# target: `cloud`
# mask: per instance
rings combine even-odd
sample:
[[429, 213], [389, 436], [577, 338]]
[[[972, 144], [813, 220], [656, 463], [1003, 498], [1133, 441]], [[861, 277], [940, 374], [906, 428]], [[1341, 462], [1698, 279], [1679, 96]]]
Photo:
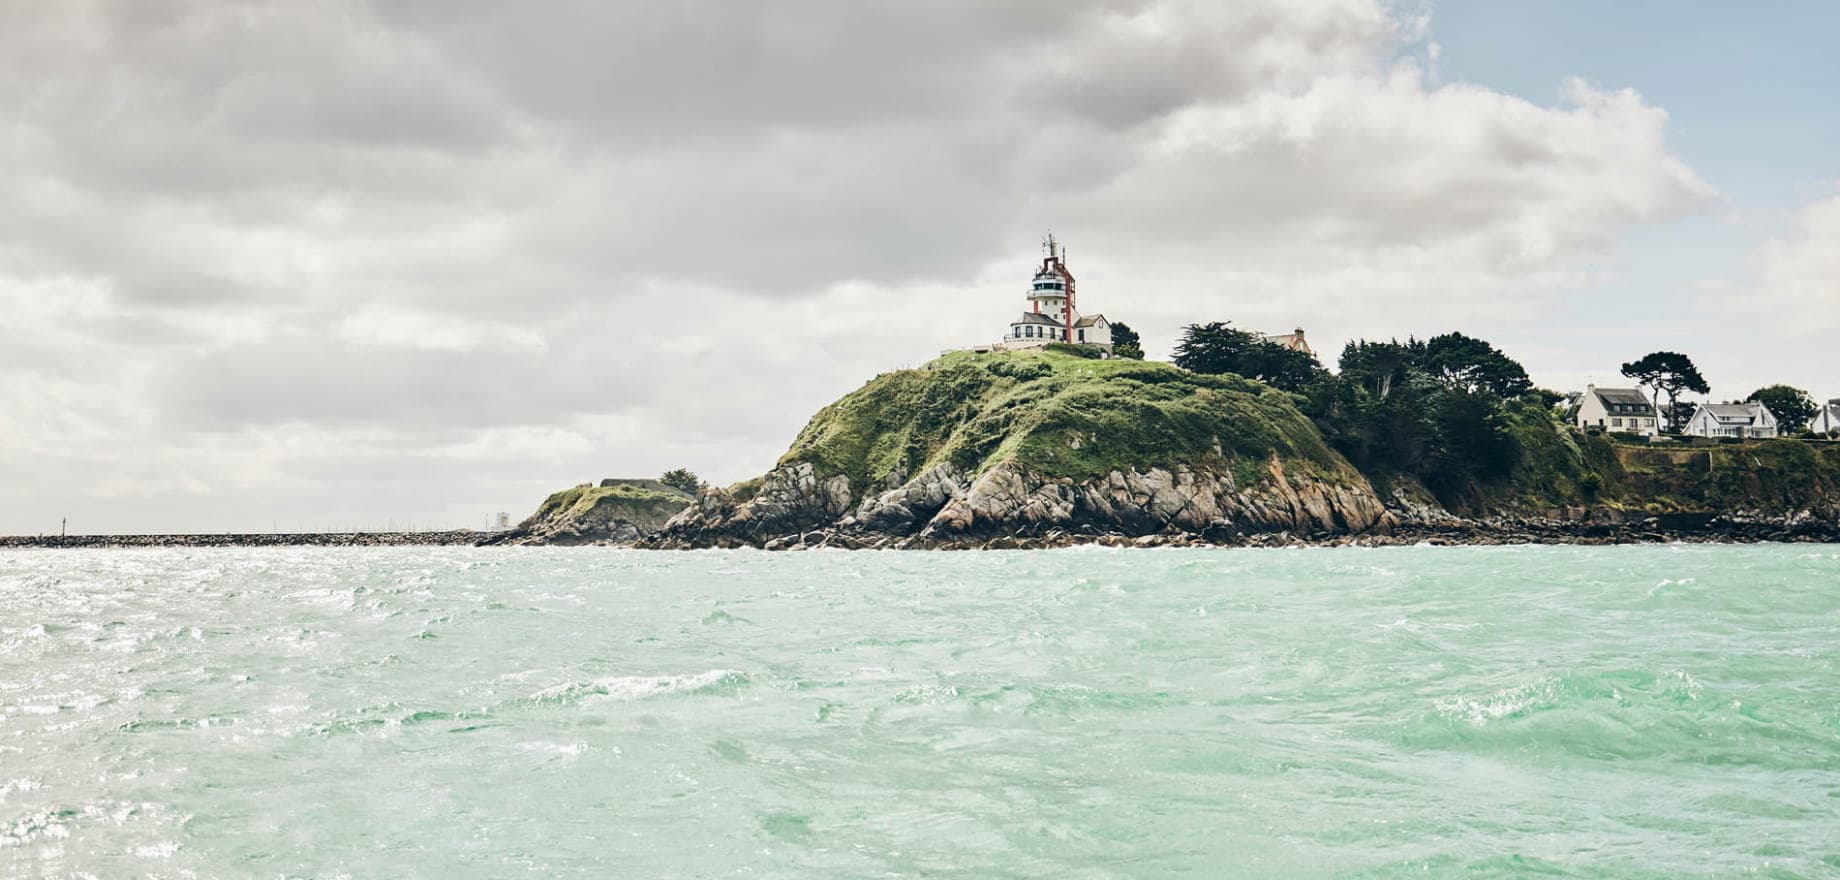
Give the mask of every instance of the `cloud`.
[[[1764, 242], [1749, 259], [1750, 278], [1745, 282], [1713, 281], [1704, 286], [1715, 295], [1702, 301], [1702, 306], [1767, 326], [1771, 334], [1803, 339], [1829, 338], [1840, 329], [1840, 194], [1809, 203], [1797, 216], [1792, 234]], [[1794, 320], [1782, 321], [1784, 315], [1794, 315]]]
[[373, 304], [339, 321], [336, 333], [340, 339], [362, 345], [398, 346], [425, 351], [448, 352], [542, 350], [545, 346], [541, 336], [527, 328], [476, 320], [437, 313], [411, 311]]
[[1225, 319], [1273, 329], [1306, 324], [1315, 340], [1442, 329], [1469, 316], [1535, 309], [1539, 294], [1587, 279], [1630, 226], [1699, 211], [1717, 195], [1667, 148], [1667, 115], [1634, 92], [1571, 83], [1556, 107], [1423, 73], [1434, 21], [1378, 0], [948, 2], [894, 6], [842, 2], [531, 3], [153, 0], [0, 10], [0, 98], [12, 111], [0, 140], [0, 442], [1, 530], [32, 530], [43, 509], [90, 506], [85, 521], [116, 529], [225, 528], [278, 511], [309, 521], [377, 515], [477, 522], [480, 507], [523, 509], [554, 484], [689, 465], [720, 481], [766, 468], [813, 409], [878, 372], [997, 335], [1020, 302], [1038, 236], [1050, 226], [1071, 244], [1086, 306], [1134, 324], [1154, 350], [1187, 321]]

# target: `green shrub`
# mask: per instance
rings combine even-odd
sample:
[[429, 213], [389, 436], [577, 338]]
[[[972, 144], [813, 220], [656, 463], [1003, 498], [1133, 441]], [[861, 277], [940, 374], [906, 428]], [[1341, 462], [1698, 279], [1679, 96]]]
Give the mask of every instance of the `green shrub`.
[[1242, 490], [1259, 485], [1267, 473], [1259, 461], [1250, 458], [1240, 457], [1233, 460], [1231, 471], [1235, 485]]
[[1047, 376], [1053, 372], [1052, 367], [1040, 361], [1026, 361], [998, 360], [984, 366], [986, 370], [996, 376], [1023, 381], [1027, 381]]

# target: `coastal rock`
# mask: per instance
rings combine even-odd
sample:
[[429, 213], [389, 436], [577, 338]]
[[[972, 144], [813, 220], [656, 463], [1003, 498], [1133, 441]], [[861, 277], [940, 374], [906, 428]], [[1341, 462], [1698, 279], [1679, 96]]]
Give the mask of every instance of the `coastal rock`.
[[723, 546], [764, 546], [768, 542], [831, 525], [848, 510], [852, 496], [847, 476], [819, 477], [810, 462], [797, 462], [777, 467], [763, 478], [751, 497], [743, 499], [728, 491], [713, 488], [700, 494], [696, 501], [664, 524], [657, 534], [646, 537], [645, 546], [668, 548]]
[[1163, 535], [1165, 544], [1185, 535], [1226, 542], [1250, 534], [1349, 535], [1384, 530], [1391, 514], [1365, 482], [1337, 483], [1313, 474], [1292, 474], [1275, 459], [1264, 466], [1253, 485], [1239, 485], [1231, 473], [1186, 467], [1115, 470], [1087, 482], [1040, 476], [1015, 461], [1000, 463], [972, 479], [950, 464], [929, 468], [900, 486], [866, 498], [845, 514], [852, 493], [845, 477], [820, 478], [810, 462], [789, 462], [768, 475], [752, 498], [743, 501], [721, 490], [707, 492], [644, 543], [661, 547], [721, 546], [727, 543], [782, 549], [812, 545], [811, 532], [824, 532], [826, 545], [951, 546], [970, 541], [987, 548], [998, 537], [1056, 546], [1093, 540], [1100, 535]]
[[877, 495], [865, 498], [853, 515], [853, 522], [866, 530], [897, 534], [911, 532], [915, 523], [929, 520], [949, 502], [963, 498], [968, 480], [962, 472], [950, 464], [941, 464], [926, 471], [904, 484], [898, 484]]

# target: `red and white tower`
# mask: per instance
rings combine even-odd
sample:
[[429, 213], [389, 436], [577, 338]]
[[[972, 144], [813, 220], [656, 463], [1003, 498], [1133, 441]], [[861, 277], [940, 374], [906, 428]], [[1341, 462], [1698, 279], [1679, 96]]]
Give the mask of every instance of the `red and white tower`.
[[1074, 277], [1066, 265], [1064, 251], [1050, 232], [1043, 242], [1044, 256], [1041, 267], [1033, 278], [1029, 299], [1034, 313], [1053, 319], [1057, 341], [1070, 342], [1074, 341], [1074, 324], [1078, 317], [1075, 304], [1076, 284]]
[[1010, 322], [1010, 330], [996, 347], [1007, 349], [1037, 348], [1056, 342], [1093, 346], [1109, 352], [1111, 344], [1110, 324], [1102, 315], [1082, 316], [1078, 310], [1075, 278], [1067, 266], [1065, 250], [1051, 233], [1043, 241], [1044, 256], [1031, 281], [1028, 308]]

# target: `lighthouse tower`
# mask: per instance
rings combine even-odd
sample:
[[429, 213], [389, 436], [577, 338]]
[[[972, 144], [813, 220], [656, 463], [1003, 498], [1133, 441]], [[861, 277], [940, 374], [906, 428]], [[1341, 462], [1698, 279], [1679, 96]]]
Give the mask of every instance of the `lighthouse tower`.
[[1042, 242], [1044, 257], [1039, 269], [1034, 273], [1028, 297], [1028, 309], [1011, 322], [1010, 330], [1000, 345], [1005, 348], [1032, 348], [1055, 342], [1095, 345], [1108, 349], [1111, 343], [1110, 326], [1103, 316], [1082, 317], [1077, 309], [1076, 282], [1066, 263], [1065, 250], [1051, 233]]
[[1045, 255], [1041, 267], [1034, 276], [1029, 297], [1033, 313], [1051, 318], [1055, 325], [1051, 332], [1051, 341], [1069, 342], [1073, 339], [1075, 280], [1065, 263], [1061, 246], [1050, 232], [1042, 243]]

